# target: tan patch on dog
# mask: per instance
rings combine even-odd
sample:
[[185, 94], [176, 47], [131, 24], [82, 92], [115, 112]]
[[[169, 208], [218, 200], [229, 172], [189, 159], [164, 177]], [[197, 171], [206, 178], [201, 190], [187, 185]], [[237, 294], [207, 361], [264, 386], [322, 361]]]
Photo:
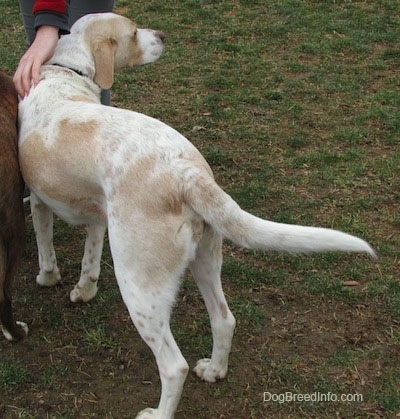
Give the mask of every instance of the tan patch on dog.
[[[144, 278], [151, 278], [155, 281], [162, 281], [170, 278], [171, 273], [181, 269], [183, 261], [188, 257], [188, 251], [191, 243], [200, 241], [204, 228], [203, 222], [196, 217], [183, 201], [181, 180], [171, 172], [169, 165], [167, 171], [163, 170], [164, 162], [156, 155], [145, 157], [131, 166], [120, 181], [115, 183], [114, 190], [113, 206], [118, 207], [118, 218], [134, 228], [131, 233], [137, 244], [139, 253], [142, 255], [139, 263], [143, 264], [147, 274]], [[152, 263], [147, 264], [146, 257], [142, 254], [155, 255], [157, 256], [148, 260]], [[148, 286], [144, 282], [141, 286]]]
[[37, 132], [32, 132], [26, 139], [22, 144], [19, 149], [20, 160], [21, 170], [24, 178], [27, 183], [33, 188], [37, 187], [41, 182], [41, 178], [46, 178], [46, 176], [43, 176], [44, 172], [41, 168], [41, 162], [44, 157], [46, 157], [47, 151], [43, 154], [43, 143], [42, 136]]
[[[92, 214], [105, 220], [105, 215], [98, 202], [102, 194], [101, 188], [97, 181], [95, 174], [95, 164], [93, 156], [96, 151], [95, 140], [99, 125], [97, 121], [91, 121], [79, 123], [75, 123], [65, 118], [60, 123], [54, 142], [57, 146], [48, 146], [38, 132], [31, 133], [21, 145], [20, 150], [21, 169], [26, 181], [32, 188], [40, 191], [52, 199], [65, 203], [73, 208], [78, 208], [83, 213]], [[42, 170], [44, 165], [47, 170]], [[48, 177], [48, 173], [53, 174]]]
[[77, 144], [82, 144], [93, 139], [99, 126], [99, 122], [96, 120], [87, 121], [83, 122], [75, 122], [67, 118], [64, 119], [59, 122], [59, 135], [56, 140], [58, 145], [61, 149], [64, 147], [69, 148], [69, 145], [79, 143]]

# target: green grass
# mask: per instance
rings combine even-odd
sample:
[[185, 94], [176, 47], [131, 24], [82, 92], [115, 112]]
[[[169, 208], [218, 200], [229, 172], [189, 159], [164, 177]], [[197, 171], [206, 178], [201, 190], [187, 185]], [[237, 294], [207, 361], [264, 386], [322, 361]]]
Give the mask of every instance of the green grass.
[[[376, 248], [380, 259], [376, 262], [359, 255], [326, 254], [311, 256], [256, 252], [238, 249], [226, 242], [222, 275], [227, 299], [237, 321], [228, 378], [212, 386], [201, 382], [189, 374], [177, 417], [223, 417], [252, 418], [277, 417], [393, 417], [399, 414], [400, 279], [400, 93], [399, 65], [400, 49], [400, 6], [397, 0], [346, 1], [282, 0], [231, 1], [183, 0], [178, 2], [117, 0], [117, 10], [143, 26], [161, 29], [168, 35], [165, 52], [159, 62], [142, 68], [124, 70], [116, 76], [112, 104], [158, 117], [187, 136], [208, 160], [220, 185], [246, 210], [277, 222], [308, 224], [335, 228], [364, 237]], [[72, 305], [67, 296], [79, 277], [84, 232], [57, 221], [54, 240], [64, 281], [52, 290], [40, 289], [34, 283], [37, 253], [31, 222], [28, 215], [28, 238], [21, 272], [16, 282], [16, 309], [18, 317], [28, 321], [31, 332], [24, 344], [0, 343], [0, 413], [9, 417], [73, 417], [132, 417], [132, 413], [157, 402], [159, 383], [153, 357], [134, 330], [115, 283], [111, 255], [105, 245], [98, 297], [87, 305]], [[208, 316], [190, 275], [185, 277], [172, 320], [172, 330], [191, 368], [198, 358], [209, 356], [212, 343]], [[0, 17], [0, 66], [11, 75], [24, 51], [24, 37], [17, 1], [3, 0]], [[263, 391], [363, 393], [364, 403], [282, 404], [262, 403]], [[351, 280], [360, 285], [345, 286]]]
[[26, 380], [28, 376], [27, 371], [24, 366], [16, 363], [12, 364], [2, 361], [0, 364], [0, 387], [2, 392], [12, 394], [19, 389], [17, 388], [22, 385]]
[[108, 336], [104, 325], [99, 325], [94, 329], [85, 329], [83, 339], [86, 346], [91, 349], [105, 348], [108, 349], [114, 349], [117, 347], [117, 343], [109, 336]]

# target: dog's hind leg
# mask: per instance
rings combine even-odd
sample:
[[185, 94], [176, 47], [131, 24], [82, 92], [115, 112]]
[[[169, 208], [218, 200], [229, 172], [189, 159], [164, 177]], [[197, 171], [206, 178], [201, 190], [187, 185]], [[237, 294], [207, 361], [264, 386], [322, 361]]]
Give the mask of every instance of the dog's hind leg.
[[[157, 319], [152, 320], [141, 318], [142, 313], [135, 315], [130, 311], [136, 325], [141, 335], [152, 351], [156, 359], [161, 381], [161, 395], [158, 407], [157, 409], [148, 408], [140, 412], [136, 417], [141, 419], [150, 418], [162, 418], [168, 419], [173, 418], [182, 394], [183, 386], [189, 369], [188, 365], [175, 341], [170, 329], [169, 322], [169, 313], [160, 311], [157, 314]], [[143, 316], [150, 316], [149, 312]]]
[[228, 366], [228, 362], [232, 339], [235, 326], [235, 320], [227, 304], [222, 288], [221, 280], [220, 276], [222, 263], [222, 239], [208, 226], [198, 246], [195, 259], [189, 266], [195, 280], [201, 293], [208, 311], [211, 324], [213, 339], [213, 347], [211, 359], [208, 358], [199, 360], [194, 370], [201, 379], [209, 382], [213, 382], [226, 376]]
[[[179, 284], [179, 278], [184, 268], [184, 261], [174, 251], [172, 242], [168, 248], [160, 248], [158, 236], [153, 243], [148, 242], [131, 246], [131, 241], [128, 237], [127, 228], [117, 230], [110, 224], [109, 229], [110, 246], [113, 257], [115, 272], [122, 296], [134, 324], [142, 338], [152, 351], [155, 357], [159, 371], [161, 382], [161, 397], [157, 409], [146, 409], [139, 413], [137, 418], [145, 419], [150, 418], [169, 419], [173, 417], [180, 399], [183, 387], [188, 371], [188, 365], [175, 341], [170, 329], [169, 323], [171, 310]], [[173, 272], [167, 268], [179, 260]], [[151, 231], [144, 231], [146, 237], [152, 238]], [[159, 232], [164, 226], [155, 229]]]
[[39, 256], [39, 266], [40, 270], [36, 280], [39, 285], [46, 286], [52, 286], [58, 283], [61, 278], [57, 263], [55, 252], [53, 245], [53, 213], [50, 208], [46, 205], [32, 192], [30, 198], [32, 218], [36, 236]]
[[82, 266], [81, 275], [79, 281], [69, 295], [72, 302], [80, 302], [78, 301], [86, 302], [92, 299], [96, 295], [98, 287], [97, 285], [100, 272], [100, 264], [106, 227], [99, 225], [89, 225], [87, 228], [87, 235], [85, 243], [84, 255], [82, 261]]
[[[145, 409], [136, 417], [142, 419], [151, 418], [169, 419], [173, 417], [180, 399], [184, 383], [189, 369], [188, 365], [175, 341], [170, 328], [169, 322], [172, 302], [171, 298], [171, 291], [168, 286], [157, 281], [157, 287], [146, 286], [147, 281], [138, 287], [132, 277], [120, 276], [118, 280], [123, 298], [134, 324], [142, 338], [152, 351], [156, 359], [161, 381], [161, 397], [157, 409]], [[146, 274], [138, 272], [134, 274], [142, 281]], [[150, 283], [156, 278], [151, 278]]]

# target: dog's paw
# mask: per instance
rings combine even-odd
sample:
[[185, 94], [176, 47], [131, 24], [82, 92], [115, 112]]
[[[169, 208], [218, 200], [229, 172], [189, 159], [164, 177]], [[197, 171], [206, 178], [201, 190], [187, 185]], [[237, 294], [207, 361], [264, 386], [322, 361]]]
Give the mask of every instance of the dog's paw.
[[56, 285], [61, 280], [61, 276], [58, 268], [56, 267], [55, 269], [50, 272], [47, 272], [43, 270], [40, 271], [36, 278], [36, 281], [40, 286], [49, 287]]
[[218, 379], [221, 379], [225, 377], [227, 372], [226, 369], [220, 368], [219, 369], [212, 366], [211, 359], [205, 358], [198, 361], [194, 370], [194, 371], [200, 379], [209, 382], [214, 382]]
[[17, 325], [22, 329], [25, 334], [25, 336], [28, 334], [29, 330], [28, 326], [25, 322], [17, 321], [16, 320]]
[[[15, 323], [19, 326], [20, 332], [17, 336], [17, 337], [13, 337], [10, 332], [3, 327], [2, 328], [3, 335], [4, 335], [7, 340], [11, 341], [20, 340], [24, 338], [28, 333], [28, 328], [27, 324], [23, 322], [18, 321]], [[20, 336], [18, 336], [19, 335], [20, 333]]]
[[82, 287], [78, 285], [80, 284], [75, 285], [74, 289], [70, 292], [70, 300], [75, 303], [78, 302], [87, 302], [94, 298], [97, 293], [98, 288], [96, 283], [94, 283], [94, 282]]
[[161, 417], [158, 414], [158, 409], [148, 408], [146, 408], [137, 415], [135, 419], [156, 419]]

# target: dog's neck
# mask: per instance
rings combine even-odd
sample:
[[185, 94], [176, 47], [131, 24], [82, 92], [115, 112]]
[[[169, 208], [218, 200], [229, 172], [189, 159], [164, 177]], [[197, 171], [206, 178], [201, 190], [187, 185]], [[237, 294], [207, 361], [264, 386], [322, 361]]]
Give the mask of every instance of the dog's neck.
[[81, 71], [74, 68], [69, 67], [65, 65], [57, 63], [54, 63], [50, 65], [53, 65], [68, 69], [74, 72], [80, 76], [88, 77], [88, 75], [83, 73]]
[[[70, 34], [62, 37], [59, 40], [54, 54], [50, 60], [46, 64], [56, 65], [70, 69], [76, 72], [77, 74], [88, 77], [89, 79], [93, 80], [95, 73], [95, 66], [93, 58], [88, 48], [87, 49], [82, 39], [78, 34]], [[73, 42], [70, 42], [71, 38], [75, 38]], [[66, 40], [68, 36], [69, 41]]]

